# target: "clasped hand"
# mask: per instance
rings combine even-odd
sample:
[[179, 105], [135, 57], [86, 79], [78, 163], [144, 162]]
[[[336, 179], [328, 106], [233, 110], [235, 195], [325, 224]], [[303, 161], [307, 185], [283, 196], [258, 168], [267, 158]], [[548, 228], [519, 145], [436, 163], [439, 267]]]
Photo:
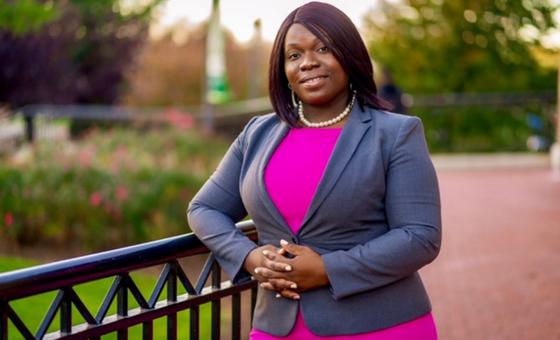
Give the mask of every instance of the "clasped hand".
[[277, 297], [283, 297], [298, 300], [300, 297], [298, 293], [304, 291], [330, 284], [329, 283], [323, 261], [320, 255], [308, 247], [288, 243], [282, 239], [280, 248], [277, 248], [272, 245], [267, 245], [254, 249], [247, 257], [245, 263], [245, 269], [250, 272], [257, 281], [259, 281], [261, 287], [267, 289], [277, 292]]

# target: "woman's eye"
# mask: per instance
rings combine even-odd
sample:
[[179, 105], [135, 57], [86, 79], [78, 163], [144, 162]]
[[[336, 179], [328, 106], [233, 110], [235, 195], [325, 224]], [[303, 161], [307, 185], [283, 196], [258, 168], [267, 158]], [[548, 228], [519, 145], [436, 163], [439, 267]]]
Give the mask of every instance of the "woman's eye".
[[298, 58], [299, 57], [299, 53], [292, 53], [288, 54], [288, 59], [290, 60], [294, 60]]
[[318, 51], [318, 52], [322, 53], [326, 53], [330, 51], [329, 50], [328, 47], [324, 46], [323, 46], [319, 48]]

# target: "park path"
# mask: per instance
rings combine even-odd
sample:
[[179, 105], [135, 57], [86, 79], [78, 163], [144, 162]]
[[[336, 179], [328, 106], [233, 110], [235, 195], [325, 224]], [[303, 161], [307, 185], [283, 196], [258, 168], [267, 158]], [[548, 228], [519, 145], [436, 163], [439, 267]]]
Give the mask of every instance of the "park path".
[[438, 170], [442, 200], [443, 240], [441, 253], [434, 263], [422, 269], [421, 273], [432, 300], [434, 314], [441, 340], [470, 340], [519, 339], [560, 340], [560, 175], [555, 175], [546, 167], [516, 169]]

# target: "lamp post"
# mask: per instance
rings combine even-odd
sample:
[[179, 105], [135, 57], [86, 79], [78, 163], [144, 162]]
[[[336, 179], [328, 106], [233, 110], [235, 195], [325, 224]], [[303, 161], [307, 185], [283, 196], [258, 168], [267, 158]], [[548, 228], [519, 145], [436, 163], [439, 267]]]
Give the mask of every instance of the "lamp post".
[[249, 55], [247, 71], [248, 72], [247, 79], [249, 80], [248, 89], [248, 98], [256, 98], [262, 95], [261, 93], [262, 85], [263, 56], [262, 53], [263, 46], [262, 37], [261, 20], [257, 19], [254, 23], [254, 33], [253, 37], [251, 41], [251, 47], [252, 53]]
[[212, 0], [212, 12], [210, 18], [206, 43], [206, 83], [204, 117], [204, 124], [205, 128], [208, 132], [212, 132], [214, 128], [214, 124], [213, 105], [225, 103], [230, 99], [230, 95], [229, 86], [227, 81], [225, 59], [225, 43], [220, 21], [219, 0]]

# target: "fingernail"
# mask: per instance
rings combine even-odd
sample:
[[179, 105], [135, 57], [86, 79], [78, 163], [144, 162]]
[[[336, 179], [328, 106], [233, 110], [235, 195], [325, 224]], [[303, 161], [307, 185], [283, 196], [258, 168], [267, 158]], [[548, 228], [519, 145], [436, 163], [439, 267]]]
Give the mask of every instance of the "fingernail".
[[290, 288], [293, 289], [297, 289], [297, 283], [296, 285], [295, 283], [291, 285]]
[[259, 274], [260, 270], [260, 268], [255, 268], [254, 272], [256, 273], [254, 274]]
[[293, 298], [296, 300], [299, 300], [300, 298], [300, 296], [299, 295], [295, 295]]
[[277, 298], [280, 298], [281, 296], [282, 295], [278, 293], [274, 296]]
[[287, 241], [282, 239], [281, 241], [280, 239], [280, 243], [283, 247], [284, 246], [288, 245], [288, 242]]
[[262, 253], [264, 255], [268, 255], [269, 253], [269, 251], [267, 250], [263, 250]]
[[265, 283], [261, 283], [258, 285], [262, 288], [265, 288]]
[[285, 268], [286, 271], [291, 271], [292, 269], [293, 268], [289, 265], [288, 264]]

